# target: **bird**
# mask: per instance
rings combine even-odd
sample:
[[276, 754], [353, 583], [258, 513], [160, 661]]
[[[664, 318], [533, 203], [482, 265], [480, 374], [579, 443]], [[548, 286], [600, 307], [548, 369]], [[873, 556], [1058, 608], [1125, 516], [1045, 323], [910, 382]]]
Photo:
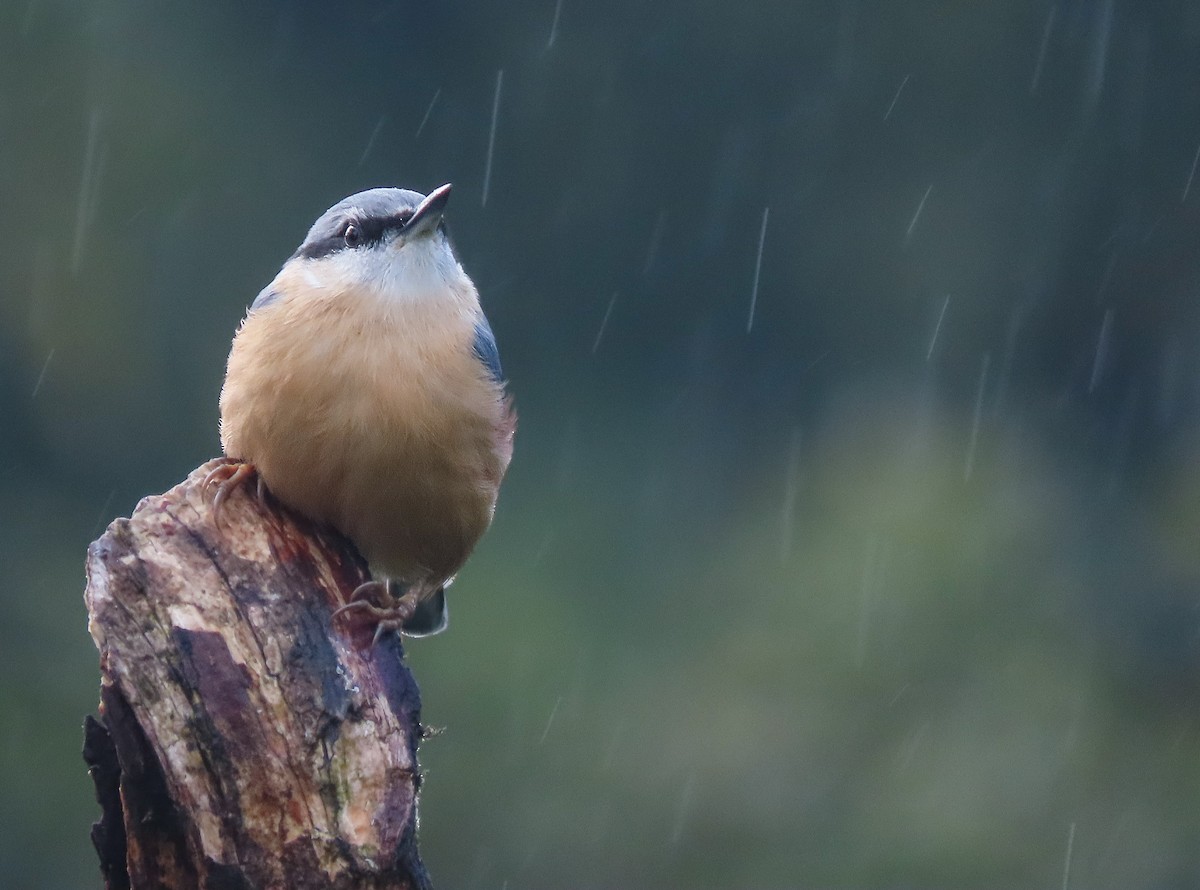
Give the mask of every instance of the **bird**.
[[214, 514], [233, 490], [257, 477], [260, 498], [264, 489], [285, 506], [348, 537], [368, 563], [371, 575], [332, 616], [357, 613], [376, 623], [374, 641], [391, 629], [412, 637], [436, 634], [448, 625], [446, 590], [493, 519], [500, 487], [512, 457], [516, 418], [494, 335], [474, 285], [457, 256], [443, 219], [452, 186], [445, 184], [426, 195], [402, 188], [373, 188], [339, 200], [315, 221], [301, 244], [251, 304], [234, 337], [220, 395], [220, 438], [225, 460], [205, 478], [205, 488], [215, 487]]

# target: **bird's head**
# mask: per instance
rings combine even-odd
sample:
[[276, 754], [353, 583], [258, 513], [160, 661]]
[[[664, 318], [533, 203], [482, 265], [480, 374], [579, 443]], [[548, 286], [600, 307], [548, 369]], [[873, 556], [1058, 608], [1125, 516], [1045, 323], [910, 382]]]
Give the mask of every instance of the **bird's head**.
[[284, 267], [285, 272], [300, 273], [309, 287], [337, 292], [365, 291], [390, 302], [418, 302], [435, 298], [446, 289], [457, 290], [470, 284], [447, 237], [443, 216], [452, 186], [445, 184], [426, 196], [414, 191], [395, 188], [374, 188], [348, 197], [338, 202], [316, 220], [303, 242]]

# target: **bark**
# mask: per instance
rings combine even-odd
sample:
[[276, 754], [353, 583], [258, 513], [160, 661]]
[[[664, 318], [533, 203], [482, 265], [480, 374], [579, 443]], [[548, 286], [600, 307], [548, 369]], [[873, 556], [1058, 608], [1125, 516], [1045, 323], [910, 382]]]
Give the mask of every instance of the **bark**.
[[103, 815], [92, 830], [107, 888], [428, 888], [416, 843], [420, 701], [417, 685], [405, 665], [399, 636], [388, 634], [372, 647], [370, 627], [330, 621], [331, 613], [369, 573], [348, 541], [256, 497], [252, 485], [233, 494], [222, 509], [219, 527], [201, 481], [216, 462], [209, 462], [164, 495], [143, 499], [129, 519], [119, 519], [88, 549], [86, 598], [91, 634], [101, 654], [101, 720], [87, 719], [85, 753]]

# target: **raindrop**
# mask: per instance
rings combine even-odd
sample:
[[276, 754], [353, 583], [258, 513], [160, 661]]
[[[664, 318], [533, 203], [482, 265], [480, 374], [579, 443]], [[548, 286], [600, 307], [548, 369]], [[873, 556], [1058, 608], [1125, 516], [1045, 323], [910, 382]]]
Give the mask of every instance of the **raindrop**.
[[1180, 201], [1185, 202], [1189, 193], [1197, 167], [1197, 163], [1200, 162], [1200, 145], [1198, 145]]
[[1057, 5], [1052, 5], [1049, 10], [1043, 33], [1035, 67], [1030, 86], [1030, 94], [1036, 94], [1041, 76], [1050, 37], [1052, 33], [1057, 13]]
[[910, 237], [921, 214], [932, 189], [932, 183], [926, 190], [907, 228], [905, 235], [906, 242]]
[[36, 398], [45, 379], [49, 365], [55, 353], [55, 349], [51, 348], [44, 362], [34, 387], [31, 394], [31, 399]]
[[751, 332], [753, 324], [758, 292], [762, 260], [769, 213], [769, 207], [764, 207], [760, 231], [753, 284], [747, 324], [747, 333]]
[[951, 297], [948, 293], [945, 298], [932, 335], [928, 346], [926, 359], [927, 363], [931, 359], [945, 316]]
[[486, 206], [490, 185], [495, 142], [503, 78], [503, 69], [499, 69], [497, 75], [494, 95], [491, 127], [490, 131], [482, 195], [481, 206]]
[[678, 845], [682, 837], [684, 827], [694, 790], [695, 784], [695, 773], [690, 773], [682, 789], [676, 810], [675, 819], [670, 840], [672, 846]]
[[553, 722], [558, 709], [562, 701], [562, 696], [558, 696], [551, 711], [543, 732], [539, 741], [539, 745], [541, 745], [545, 742]]
[[1098, 338], [1088, 390], [1089, 394], [1094, 391], [1103, 372], [1104, 365], [1107, 357], [1113, 311], [1110, 307], [1105, 312]]
[[1075, 838], [1076, 822], [1070, 823], [1063, 871], [1062, 890], [1068, 890], [1070, 881], [1070, 873], [1073, 850], [1074, 836]]
[[618, 296], [618, 292], [614, 292], [608, 304], [604, 314], [598, 331], [593, 343], [591, 351], [593, 355], [597, 352], [608, 323], [611, 314]]
[[972, 425], [964, 468], [964, 481], [969, 481], [973, 472], [978, 436], [982, 417], [983, 399], [986, 387], [991, 358], [990, 352], [985, 352], [982, 358], [980, 375], [978, 384]]
[[911, 75], [909, 74], [904, 77], [894, 95], [883, 117], [883, 121], [887, 121], [891, 114], [901, 94], [909, 80]]
[[102, 165], [102, 154], [99, 150], [99, 137], [101, 114], [98, 108], [93, 108], [90, 114], [82, 177], [76, 210], [76, 221], [71, 259], [72, 272], [77, 271], [81, 260], [88, 228], [90, 227], [94, 213], [99, 184], [99, 172]]
[[89, 537], [95, 539], [105, 525], [105, 520], [108, 516], [108, 512], [117, 492], [116, 487], [110, 491], [101, 508], [99, 514]]
[[555, 7], [551, 28], [546, 48], [547, 50], [552, 49], [556, 41], [562, 6], [562, 0], [557, 0]]
[[441, 88], [438, 88], [435, 92], [419, 125], [413, 139], [419, 138], [429, 119], [435, 105], [441, 93]]
[[359, 159], [358, 166], [361, 167], [370, 153], [377, 138], [387, 119], [387, 115], [382, 115], [372, 131], [365, 147]]

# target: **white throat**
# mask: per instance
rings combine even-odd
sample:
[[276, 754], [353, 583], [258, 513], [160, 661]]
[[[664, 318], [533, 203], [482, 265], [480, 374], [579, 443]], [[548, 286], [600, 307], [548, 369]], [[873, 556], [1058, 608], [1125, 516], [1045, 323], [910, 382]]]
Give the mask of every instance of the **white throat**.
[[401, 243], [394, 239], [364, 250], [347, 250], [313, 261], [306, 261], [302, 273], [307, 283], [315, 289], [338, 293], [357, 292], [377, 299], [389, 307], [448, 305], [460, 305], [477, 300], [473, 286], [444, 238], [436, 234]]

